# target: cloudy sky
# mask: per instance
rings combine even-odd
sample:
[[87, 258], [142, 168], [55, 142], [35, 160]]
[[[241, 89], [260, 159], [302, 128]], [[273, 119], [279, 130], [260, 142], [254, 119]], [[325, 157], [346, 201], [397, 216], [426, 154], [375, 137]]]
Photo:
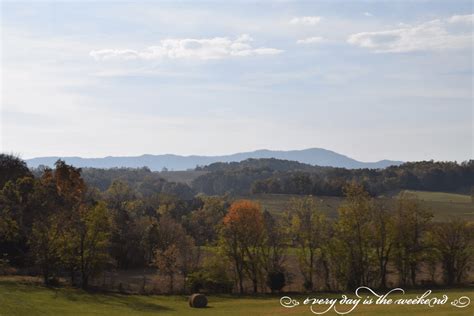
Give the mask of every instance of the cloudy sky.
[[363, 161], [373, 161], [385, 158], [403, 160], [465, 160], [473, 157], [473, 14], [471, 1], [328, 1], [151, 2], [89, 1], [23, 2], [1, 1], [1, 22], [1, 151], [19, 154], [24, 158], [55, 155], [91, 157], [171, 153], [182, 154], [223, 154], [264, 148], [285, 150], [318, 147], [333, 150]]

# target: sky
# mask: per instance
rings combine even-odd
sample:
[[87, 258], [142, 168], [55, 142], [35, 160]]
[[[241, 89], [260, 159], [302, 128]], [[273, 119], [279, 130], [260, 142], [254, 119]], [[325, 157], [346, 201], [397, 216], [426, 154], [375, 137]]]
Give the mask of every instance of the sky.
[[473, 9], [471, 1], [193, 1], [76, 1], [7, 1], [1, 1], [1, 106], [0, 151], [17, 154], [24, 158], [44, 156], [71, 156], [94, 157], [171, 153], [209, 155], [224, 154], [261, 149], [287, 150], [318, 147], [332, 150], [362, 161], [388, 159], [408, 161], [433, 159], [462, 161], [474, 158], [473, 108]]

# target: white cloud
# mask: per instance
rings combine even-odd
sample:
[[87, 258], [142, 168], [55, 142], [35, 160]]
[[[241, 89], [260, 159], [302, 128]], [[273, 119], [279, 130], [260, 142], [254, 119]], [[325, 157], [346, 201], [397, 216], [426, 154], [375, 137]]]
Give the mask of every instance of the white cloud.
[[140, 51], [128, 49], [104, 49], [91, 51], [90, 55], [97, 60], [135, 60], [140, 59], [144, 60], [165, 59], [178, 59], [185, 58], [205, 60], [214, 59], [219, 59], [237, 56], [274, 55], [284, 51], [274, 48], [269, 48], [263, 47], [255, 48], [250, 44], [253, 40], [249, 35], [245, 34], [233, 40], [226, 37], [218, 37], [206, 39], [169, 39], [161, 40], [158, 46], [151, 46], [144, 50]]
[[372, 17], [374, 15], [369, 12], [364, 12], [364, 15], [368, 17]]
[[295, 17], [290, 20], [289, 23], [295, 25], [314, 25], [318, 24], [321, 20], [321, 17], [317, 16], [306, 16], [302, 17]]
[[[397, 53], [428, 50], [437, 50], [458, 49], [468, 47], [472, 44], [472, 25], [473, 15], [459, 15], [444, 19], [437, 19], [415, 25], [409, 25], [401, 24], [400, 28], [389, 30], [370, 32], [365, 32], [353, 34], [347, 40], [350, 44], [369, 49], [379, 53], [384, 52]], [[455, 28], [450, 27], [454, 24], [456, 24]]]
[[455, 15], [449, 18], [448, 21], [451, 23], [463, 23], [470, 24], [474, 23], [474, 14], [470, 14], [472, 15]]
[[297, 40], [297, 44], [316, 44], [324, 42], [324, 38], [322, 37], [317, 36], [315, 37], [311, 37], [303, 39]]

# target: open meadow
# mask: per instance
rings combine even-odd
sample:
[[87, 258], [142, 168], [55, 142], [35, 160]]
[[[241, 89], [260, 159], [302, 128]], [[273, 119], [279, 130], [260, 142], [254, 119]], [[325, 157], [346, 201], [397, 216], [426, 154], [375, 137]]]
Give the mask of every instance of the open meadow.
[[[202, 309], [192, 309], [188, 305], [186, 296], [128, 295], [109, 293], [95, 293], [69, 288], [47, 288], [35, 283], [19, 282], [13, 279], [3, 278], [0, 282], [0, 315], [4, 316], [25, 315], [118, 315], [251, 315], [312, 315], [309, 306], [300, 305], [294, 308], [284, 308], [279, 304], [280, 296], [276, 295], [271, 296], [243, 297], [225, 295], [209, 296], [209, 307]], [[456, 308], [448, 304], [431, 307], [423, 306], [394, 306], [360, 305], [349, 315], [388, 315], [392, 316], [403, 315], [472, 316], [474, 312], [474, 304], [463, 308]], [[448, 295], [450, 301], [463, 296], [468, 296], [472, 302], [474, 298], [474, 289], [468, 289], [435, 290], [432, 295], [438, 297], [444, 294]], [[342, 294], [334, 294], [318, 293], [310, 296], [320, 298], [339, 298]], [[406, 297], [413, 298], [425, 291], [409, 292]], [[302, 301], [306, 296], [298, 295], [294, 297]], [[337, 315], [332, 310], [324, 315]], [[401, 296], [393, 295], [394, 299]]]
[[[433, 213], [435, 221], [444, 220], [448, 219], [454, 216], [463, 220], [474, 221], [474, 204], [469, 195], [440, 192], [414, 191], [410, 191], [406, 190], [405, 192], [415, 195], [423, 209], [431, 211]], [[285, 211], [291, 199], [301, 197], [297, 195], [283, 194], [257, 194], [244, 197], [258, 202], [262, 205], [262, 208], [267, 210], [273, 214], [278, 214]], [[315, 196], [314, 199], [320, 210], [326, 214], [330, 218], [336, 218], [339, 207], [343, 200], [343, 197], [323, 196]], [[397, 196], [391, 197], [387, 197], [381, 196], [376, 199], [394, 210], [397, 202]]]

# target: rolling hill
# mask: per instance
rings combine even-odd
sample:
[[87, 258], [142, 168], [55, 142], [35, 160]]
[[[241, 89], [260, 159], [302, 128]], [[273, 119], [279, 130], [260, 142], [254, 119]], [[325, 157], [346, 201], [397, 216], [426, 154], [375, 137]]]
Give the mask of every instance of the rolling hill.
[[217, 162], [239, 162], [251, 158], [272, 158], [290, 160], [313, 165], [337, 167], [341, 167], [350, 169], [369, 168], [384, 168], [393, 165], [398, 165], [402, 163], [401, 161], [382, 160], [375, 162], [361, 162], [346, 156], [329, 150], [318, 148], [312, 148], [310, 149], [283, 151], [265, 150], [267, 149], [219, 156], [199, 156], [195, 155], [187, 156], [173, 155], [175, 154], [153, 155], [147, 154], [139, 156], [133, 156], [113, 157], [111, 156], [100, 158], [64, 157], [39, 157], [25, 160], [29, 167], [37, 167], [41, 165], [49, 166], [53, 166], [58, 159], [63, 159], [69, 164], [79, 167], [108, 168], [121, 167], [129, 167], [134, 168], [147, 166], [153, 171], [157, 171], [166, 168], [170, 170], [182, 170], [193, 169], [198, 165], [202, 166]]

